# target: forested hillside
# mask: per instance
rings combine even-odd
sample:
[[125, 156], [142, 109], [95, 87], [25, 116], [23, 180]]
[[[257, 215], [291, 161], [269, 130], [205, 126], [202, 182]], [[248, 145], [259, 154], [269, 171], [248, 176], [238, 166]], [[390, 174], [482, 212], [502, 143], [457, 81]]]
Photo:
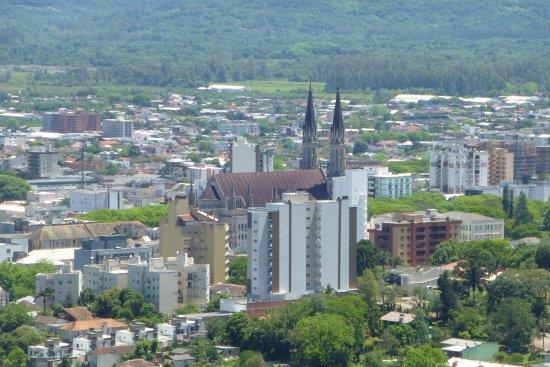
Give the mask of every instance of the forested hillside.
[[69, 67], [65, 73], [54, 75], [36, 73], [36, 82], [76, 83], [85, 80], [100, 82], [134, 83], [154, 85], [195, 86], [206, 82], [281, 77], [297, 80], [310, 78], [326, 81], [331, 89], [339, 81], [344, 88], [365, 89], [431, 88], [448, 94], [498, 93], [511, 84], [537, 83], [541, 90], [550, 83], [550, 2], [536, 0], [279, 0], [5, 0], [0, 2], [0, 64], [37, 64]]

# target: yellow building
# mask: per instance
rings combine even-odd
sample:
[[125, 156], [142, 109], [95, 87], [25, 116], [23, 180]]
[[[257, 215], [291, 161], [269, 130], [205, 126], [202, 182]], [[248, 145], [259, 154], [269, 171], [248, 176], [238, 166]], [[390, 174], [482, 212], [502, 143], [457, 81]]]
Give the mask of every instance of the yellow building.
[[194, 258], [195, 264], [210, 264], [210, 284], [225, 283], [228, 278], [229, 250], [228, 224], [221, 223], [215, 218], [193, 207], [189, 208], [188, 199], [179, 197], [168, 203], [168, 216], [159, 224], [160, 238], [160, 257], [173, 257], [183, 252]]

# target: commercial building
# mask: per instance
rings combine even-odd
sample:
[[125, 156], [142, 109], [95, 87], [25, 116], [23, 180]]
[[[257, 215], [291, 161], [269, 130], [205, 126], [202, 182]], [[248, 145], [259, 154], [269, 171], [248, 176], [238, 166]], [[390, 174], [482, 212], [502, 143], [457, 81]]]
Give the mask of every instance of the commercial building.
[[27, 165], [29, 177], [33, 179], [51, 178], [59, 176], [60, 172], [58, 164], [59, 154], [53, 150], [51, 145], [47, 145], [45, 149], [29, 151], [27, 159], [28, 160]]
[[137, 257], [145, 260], [154, 257], [158, 249], [154, 243], [139, 243], [129, 247], [127, 235], [110, 235], [87, 239], [82, 240], [82, 247], [74, 250], [74, 268], [82, 271], [85, 265], [96, 264], [102, 264], [105, 260], [112, 259], [122, 260], [123, 261], [133, 257]]
[[472, 186], [488, 186], [488, 153], [485, 151], [480, 151], [473, 147], [461, 145], [451, 145], [449, 146], [444, 146], [439, 149], [430, 151], [430, 188], [439, 190], [444, 193], [453, 194], [460, 194]]
[[292, 299], [329, 288], [339, 292], [345, 292], [355, 288], [356, 282], [356, 209], [349, 206], [349, 200], [345, 198], [334, 200], [315, 200], [308, 192], [284, 193], [281, 202], [266, 204], [265, 208], [251, 208], [248, 212], [249, 239], [248, 258], [249, 297], [259, 301], [270, 300]]
[[89, 131], [101, 131], [101, 117], [99, 113], [95, 112], [86, 112], [82, 109], [77, 109], [74, 111], [67, 110], [66, 108], [60, 108], [57, 113], [47, 113], [42, 116], [43, 122], [43, 131], [62, 133], [77, 133]]
[[371, 219], [371, 227], [369, 230], [369, 238], [375, 246], [387, 251], [394, 257], [400, 257], [405, 264], [414, 265], [427, 264], [430, 256], [437, 245], [442, 242], [448, 240], [459, 240], [461, 221], [452, 219], [443, 214], [439, 215], [436, 209], [429, 209], [424, 212], [415, 212], [391, 213], [381, 216], [375, 217]]
[[180, 253], [186, 253], [193, 258], [196, 264], [208, 264], [210, 268], [210, 280], [212, 284], [225, 283], [228, 278], [229, 246], [228, 225], [194, 207], [190, 207], [187, 198], [177, 197], [168, 204], [168, 216], [159, 224], [160, 244], [160, 257], [173, 257]]
[[377, 174], [368, 176], [368, 195], [371, 197], [379, 197], [398, 198], [411, 195], [412, 193], [412, 175], [409, 173], [403, 173], [401, 174]]
[[512, 181], [514, 178], [514, 153], [497, 141], [487, 141], [479, 143], [478, 148], [488, 152], [488, 185], [498, 185], [504, 181]]
[[106, 138], [132, 138], [134, 129], [133, 120], [126, 120], [122, 114], [115, 119], [106, 119], [102, 121], [102, 136]]
[[43, 297], [37, 296], [36, 299], [37, 304], [44, 305], [62, 304], [69, 301], [75, 305], [82, 289], [82, 275], [80, 271], [75, 271], [71, 269], [70, 265], [63, 265], [58, 273], [40, 273], [35, 276], [35, 290], [38, 295], [43, 291], [48, 289], [51, 290], [51, 297]]
[[124, 209], [124, 205], [123, 192], [121, 191], [102, 189], [91, 190], [87, 189], [78, 189], [70, 192], [70, 209], [79, 212], [86, 212], [104, 209], [108, 209], [119, 210]]
[[497, 219], [473, 213], [469, 213], [454, 211], [444, 213], [444, 215], [453, 220], [461, 220], [459, 241], [471, 241], [487, 239], [504, 239], [504, 219]]

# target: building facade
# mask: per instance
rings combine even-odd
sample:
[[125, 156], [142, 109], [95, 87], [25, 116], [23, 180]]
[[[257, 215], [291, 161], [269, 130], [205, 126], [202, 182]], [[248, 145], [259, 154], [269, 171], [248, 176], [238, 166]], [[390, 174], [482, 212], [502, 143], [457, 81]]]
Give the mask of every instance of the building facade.
[[514, 178], [514, 153], [500, 143], [495, 141], [487, 141], [478, 144], [478, 148], [488, 152], [488, 185], [498, 185], [504, 181], [512, 181]]
[[236, 141], [232, 142], [230, 146], [230, 167], [231, 173], [256, 172], [256, 153], [254, 144], [250, 144], [243, 138], [239, 137]]
[[400, 174], [384, 174], [368, 175], [368, 195], [371, 197], [379, 197], [398, 198], [411, 195], [412, 193], [412, 175], [409, 173], [404, 173]]
[[444, 193], [453, 194], [458, 194], [463, 193], [472, 186], [488, 186], [488, 153], [485, 151], [480, 151], [472, 147], [460, 145], [451, 145], [449, 146], [444, 146], [439, 149], [430, 151], [430, 188], [439, 190]]
[[89, 131], [101, 131], [101, 117], [99, 113], [95, 112], [86, 112], [82, 109], [77, 109], [74, 111], [67, 110], [66, 108], [61, 108], [55, 113], [47, 113], [42, 116], [43, 122], [43, 131], [62, 133], [77, 133]]
[[356, 287], [356, 217], [355, 208], [350, 208], [348, 199], [326, 200], [317, 201], [305, 192], [295, 193], [283, 194], [283, 201], [276, 203], [269, 203], [263, 208], [250, 208], [248, 214], [249, 240], [248, 257], [249, 297], [258, 300], [294, 299], [309, 293], [313, 293], [330, 288], [338, 292], [346, 292]]
[[487, 239], [504, 239], [504, 219], [497, 219], [473, 213], [469, 213], [452, 211], [444, 213], [446, 214], [444, 215], [453, 220], [461, 220], [459, 241], [471, 241]]
[[256, 135], [260, 134], [260, 126], [258, 123], [250, 122], [246, 122], [240, 121], [242, 122], [231, 122], [221, 123], [219, 126], [219, 132], [223, 134], [243, 135], [244, 134]]
[[369, 238], [374, 245], [389, 252], [394, 257], [400, 257], [405, 264], [414, 265], [423, 265], [428, 263], [430, 256], [437, 245], [442, 242], [448, 240], [460, 240], [460, 220], [451, 219], [443, 215], [439, 215], [435, 209], [429, 209], [424, 212], [416, 212], [392, 213], [371, 219], [371, 227], [369, 230]]
[[100, 189], [93, 190], [85, 189], [79, 189], [70, 192], [70, 209], [79, 212], [86, 212], [104, 209], [108, 209], [119, 210], [124, 209], [123, 191], [119, 191]]
[[229, 246], [228, 226], [194, 207], [189, 207], [188, 198], [177, 197], [168, 204], [168, 216], [159, 224], [160, 240], [160, 257], [173, 257], [180, 253], [186, 253], [193, 258], [196, 264], [208, 264], [210, 268], [210, 280], [212, 284], [224, 283], [228, 280]]
[[102, 121], [102, 136], [106, 138], [132, 138], [134, 129], [133, 120], [127, 120], [122, 116], [117, 116], [117, 119], [106, 119]]
[[58, 152], [54, 151], [51, 146], [48, 146], [43, 150], [28, 151], [27, 163], [28, 173], [31, 179], [37, 179], [58, 177], [60, 174], [60, 170], [58, 164], [59, 155]]
[[41, 305], [45, 304], [50, 306], [54, 304], [63, 304], [68, 301], [74, 303], [75, 305], [82, 289], [82, 275], [80, 271], [73, 271], [69, 265], [64, 265], [58, 273], [40, 273], [35, 276], [35, 290], [37, 295], [48, 289], [52, 292], [49, 297], [44, 297], [37, 296], [36, 299], [37, 304]]

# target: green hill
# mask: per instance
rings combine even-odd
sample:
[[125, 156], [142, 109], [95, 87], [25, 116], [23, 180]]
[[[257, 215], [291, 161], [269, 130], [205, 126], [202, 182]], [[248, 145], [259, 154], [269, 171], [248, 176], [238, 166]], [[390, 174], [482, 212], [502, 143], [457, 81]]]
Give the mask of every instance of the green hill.
[[387, 0], [185, 0], [5, 0], [0, 3], [0, 64], [32, 64], [76, 67], [65, 73], [53, 75], [36, 73], [35, 82], [75, 83], [85, 80], [92, 81], [162, 85], [194, 86], [205, 82], [279, 77], [297, 80], [310, 78], [326, 81], [331, 89], [339, 80], [343, 87], [356, 89], [403, 88], [430, 88], [449, 93], [497, 92], [507, 88], [507, 83], [521, 84], [530, 81], [544, 85], [550, 81], [548, 55], [550, 51], [550, 6], [545, 1], [525, 0]]

